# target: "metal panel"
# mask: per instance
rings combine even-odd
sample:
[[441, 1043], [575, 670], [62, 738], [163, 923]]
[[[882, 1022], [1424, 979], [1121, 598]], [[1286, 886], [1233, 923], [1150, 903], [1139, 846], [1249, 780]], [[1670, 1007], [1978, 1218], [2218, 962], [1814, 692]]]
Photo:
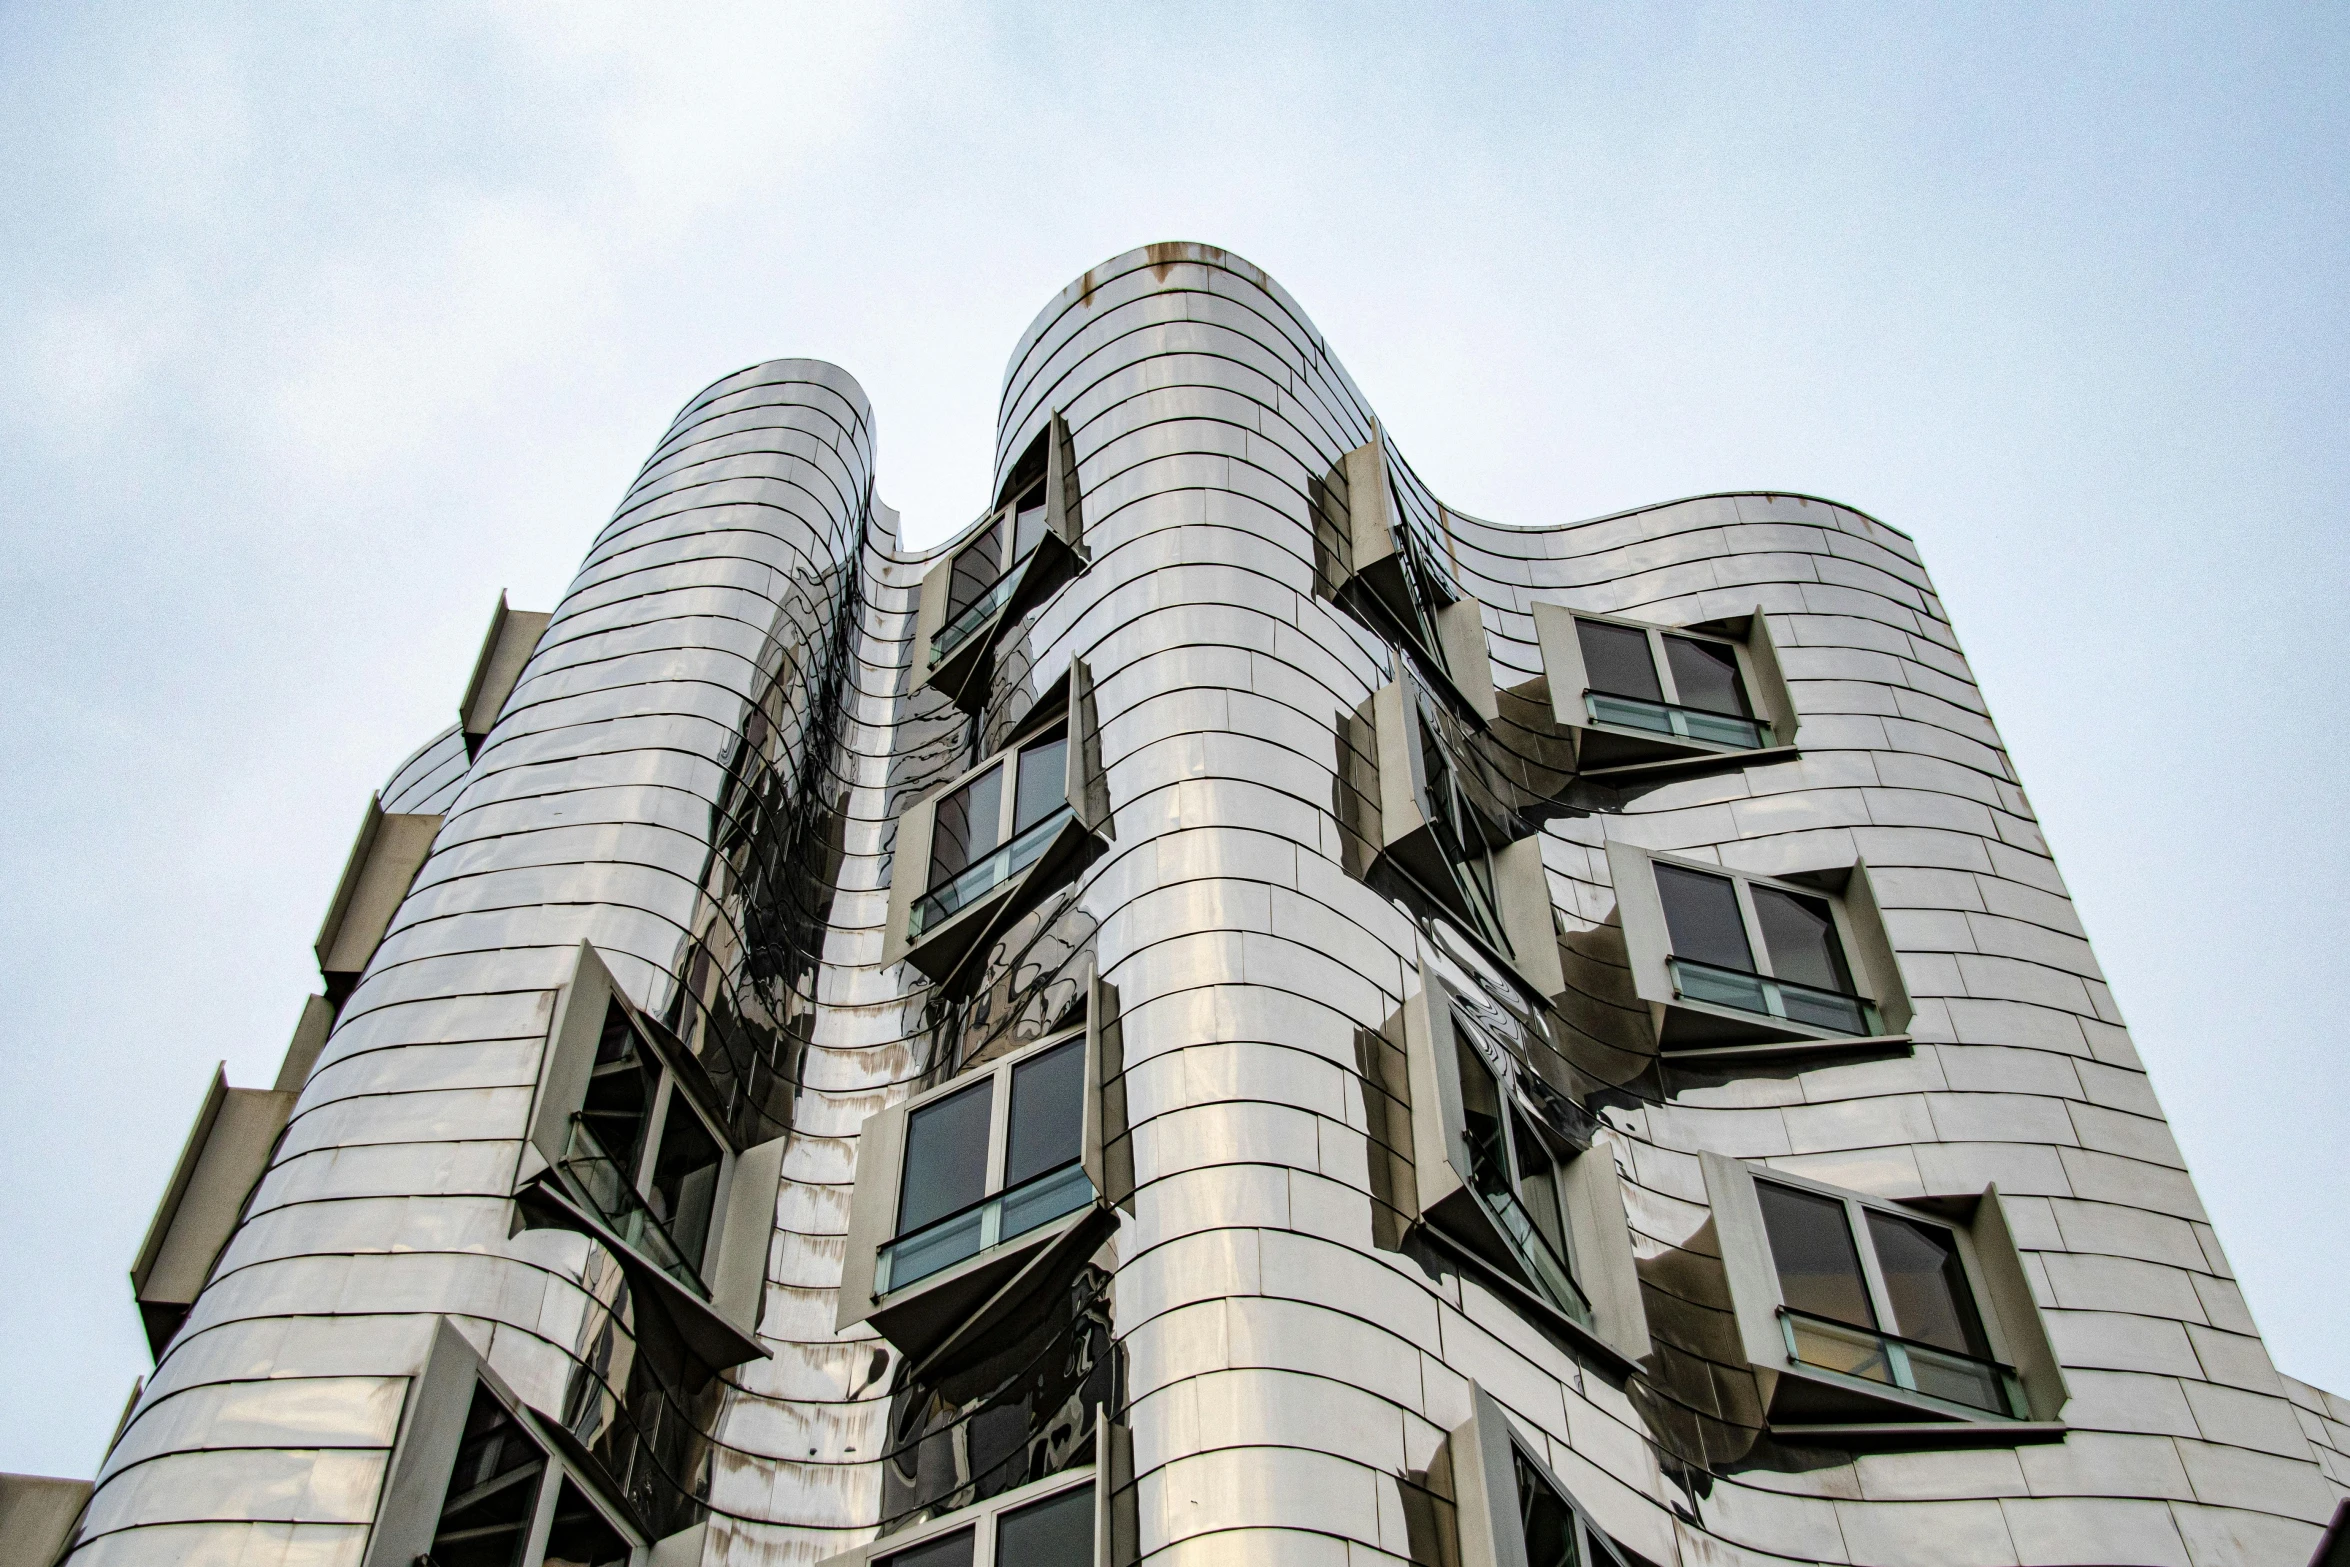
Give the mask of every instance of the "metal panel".
[[552, 617], [547, 612], [511, 611], [502, 592], [458, 710], [460, 730], [468, 757], [475, 755], [501, 715], [530, 657]]

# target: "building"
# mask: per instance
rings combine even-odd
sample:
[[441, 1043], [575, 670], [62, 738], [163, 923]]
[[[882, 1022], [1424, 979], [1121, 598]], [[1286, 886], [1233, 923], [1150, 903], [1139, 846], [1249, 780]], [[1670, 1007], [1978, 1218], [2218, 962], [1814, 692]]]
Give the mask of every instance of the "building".
[[1205, 246], [1161, 244], [1100, 265], [1052, 300], [1010, 358], [986, 513], [943, 551], [909, 556], [875, 490], [873, 413], [841, 369], [779, 360], [721, 379], [682, 411], [551, 615], [499, 608], [456, 722], [399, 768], [370, 807], [317, 944], [323, 980], [271, 1089], [213, 1088], [133, 1274], [158, 1361], [76, 1522], [40, 1493], [76, 1564], [318, 1564], [1240, 1564], [2303, 1563], [2350, 1485], [2350, 1404], [2278, 1375], [2252, 1324], [1916, 549], [1870, 516], [1802, 495], [1712, 495], [1554, 527], [1505, 527], [1449, 511], [1413, 471], [1299, 307], [1255, 266]]

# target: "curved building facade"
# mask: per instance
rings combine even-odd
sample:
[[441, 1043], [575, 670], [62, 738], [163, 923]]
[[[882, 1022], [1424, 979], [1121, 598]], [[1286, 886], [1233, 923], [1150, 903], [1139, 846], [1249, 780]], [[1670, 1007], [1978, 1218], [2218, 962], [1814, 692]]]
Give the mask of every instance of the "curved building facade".
[[501, 609], [458, 715], [373, 801], [318, 943], [324, 981], [273, 1089], [214, 1088], [132, 1276], [158, 1359], [63, 1546], [78, 1567], [123, 1564], [1190, 1564], [2280, 1563], [2308, 1561], [2349, 1482], [2344, 1405], [2271, 1366], [1915, 547], [1872, 517], [1802, 495], [1718, 494], [1555, 527], [1506, 527], [1451, 511], [1415, 473], [1300, 308], [1255, 266], [1212, 248], [1163, 244], [1100, 265], [1050, 303], [1011, 356], [985, 514], [941, 551], [910, 555], [874, 491], [874, 417], [842, 370], [779, 360], [721, 379], [682, 411], [550, 615]]

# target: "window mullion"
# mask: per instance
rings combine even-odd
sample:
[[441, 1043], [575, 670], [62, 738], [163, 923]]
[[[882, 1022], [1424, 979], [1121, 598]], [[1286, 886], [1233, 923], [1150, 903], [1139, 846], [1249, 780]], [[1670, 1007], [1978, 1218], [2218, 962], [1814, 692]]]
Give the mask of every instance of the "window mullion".
[[1843, 1200], [1849, 1226], [1853, 1234], [1871, 1303], [1880, 1331], [1897, 1335], [1899, 1327], [1888, 1287], [1884, 1279], [1866, 1217], [1869, 1205], [1848, 1197]]
[[564, 1469], [550, 1451], [542, 1460], [537, 1492], [524, 1550], [518, 1559], [531, 1567], [540, 1567], [548, 1544], [564, 1477]]
[[1764, 977], [1776, 978], [1758, 916], [1754, 907], [1748, 878], [1731, 873], [1729, 877], [1734, 888], [1740, 917], [1746, 933], [1751, 957], [1756, 966], [1756, 972]]
[[649, 1197], [651, 1183], [659, 1155], [661, 1138], [665, 1129], [670, 1102], [677, 1091], [675, 1075], [664, 1062], [661, 1066], [659, 1080], [649, 1108], [633, 1186], [640, 1197]]
[[1008, 1156], [1012, 1063], [1008, 1062], [994, 1071], [991, 1087], [989, 1142], [985, 1191], [990, 1196], [1003, 1190]]
[[1660, 690], [1666, 703], [1676, 707], [1681, 705], [1678, 691], [1664, 647], [1662, 631], [1654, 627], [1644, 627], [1652, 662], [1658, 677]]

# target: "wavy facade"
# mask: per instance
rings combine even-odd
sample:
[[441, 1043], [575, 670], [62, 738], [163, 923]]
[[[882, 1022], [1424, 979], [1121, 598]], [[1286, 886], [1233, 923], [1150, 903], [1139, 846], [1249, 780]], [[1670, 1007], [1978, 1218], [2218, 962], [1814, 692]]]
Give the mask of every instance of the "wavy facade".
[[2272, 1368], [1916, 549], [1871, 517], [1807, 496], [1714, 495], [1568, 525], [1510, 528], [1451, 512], [1412, 471], [1300, 308], [1253, 265], [1202, 246], [1160, 245], [1100, 265], [1048, 305], [1011, 356], [989, 513], [945, 550], [909, 556], [874, 491], [873, 415], [843, 371], [781, 360], [722, 379], [682, 411], [549, 619], [502, 621], [462, 718], [387, 784], [320, 944], [329, 985], [270, 1105], [228, 1094], [206, 1125], [265, 1125], [213, 1261], [194, 1226], [233, 1149], [200, 1134], [141, 1268], [159, 1359], [71, 1536], [74, 1563], [878, 1562], [1527, 1562], [2196, 1563], [2307, 1561], [2349, 1480], [2347, 1406]]

